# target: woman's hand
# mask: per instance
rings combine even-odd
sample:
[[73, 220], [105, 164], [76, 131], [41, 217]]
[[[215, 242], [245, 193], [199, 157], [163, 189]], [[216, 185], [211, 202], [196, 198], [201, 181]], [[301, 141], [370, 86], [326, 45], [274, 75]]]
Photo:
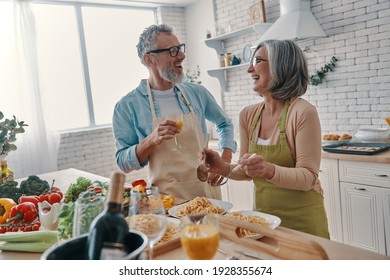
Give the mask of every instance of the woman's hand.
[[262, 155], [250, 154], [246, 153], [239, 161], [238, 159], [238, 164], [242, 165], [242, 169], [249, 177], [254, 178], [260, 177], [263, 178], [270, 179], [274, 176], [275, 170], [275, 169], [274, 165], [267, 162], [265, 160]]

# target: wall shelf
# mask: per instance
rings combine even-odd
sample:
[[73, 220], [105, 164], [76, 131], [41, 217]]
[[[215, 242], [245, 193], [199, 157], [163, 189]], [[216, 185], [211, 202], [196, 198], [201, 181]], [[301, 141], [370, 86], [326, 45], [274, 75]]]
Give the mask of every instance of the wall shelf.
[[216, 50], [217, 54], [224, 53], [223, 41], [228, 39], [235, 38], [256, 32], [257, 33], [262, 34], [273, 24], [271, 23], [260, 23], [258, 24], [257, 24], [246, 27], [227, 33], [214, 37], [207, 39], [204, 41], [207, 46]]
[[[228, 39], [235, 38], [253, 33], [257, 33], [261, 35], [270, 27], [271, 27], [272, 23], [259, 23], [254, 25], [253, 25], [214, 37], [204, 40], [205, 44], [209, 47], [214, 49], [217, 54], [216, 58], [221, 54], [226, 52], [224, 46], [224, 41]], [[250, 64], [247, 62], [241, 64], [227, 67], [223, 67], [215, 69], [210, 69], [206, 71], [210, 76], [215, 77], [219, 80], [221, 87], [221, 91], [226, 91], [227, 87], [226, 76], [226, 71], [229, 70], [241, 67], [247, 66]]]
[[209, 75], [218, 79], [220, 83], [222, 91], [226, 91], [227, 87], [226, 82], [226, 71], [232, 69], [244, 67], [249, 65], [249, 63], [241, 63], [243, 64], [233, 65], [235, 66], [224, 67], [213, 69], [206, 70]]

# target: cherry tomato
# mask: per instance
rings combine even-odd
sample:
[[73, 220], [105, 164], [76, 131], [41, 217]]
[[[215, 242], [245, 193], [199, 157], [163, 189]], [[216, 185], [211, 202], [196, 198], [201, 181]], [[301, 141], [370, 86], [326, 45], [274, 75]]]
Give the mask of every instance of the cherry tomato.
[[17, 227], [13, 227], [12, 230], [12, 232], [17, 232], [19, 229]]
[[6, 228], [4, 227], [0, 227], [0, 234], [5, 233], [6, 232]]
[[95, 193], [102, 193], [102, 187], [94, 187], [94, 189], [93, 189]]
[[33, 223], [39, 226], [41, 226], [41, 222], [38, 220]]
[[24, 232], [28, 232], [31, 231], [31, 226], [29, 225], [30, 226], [25, 226], [23, 230]]
[[59, 203], [60, 203], [61, 199], [61, 198], [60, 194], [56, 193], [51, 193], [49, 196], [48, 201], [50, 204]]
[[40, 226], [36, 224], [34, 224], [31, 229], [33, 230], [31, 231], [38, 231]]

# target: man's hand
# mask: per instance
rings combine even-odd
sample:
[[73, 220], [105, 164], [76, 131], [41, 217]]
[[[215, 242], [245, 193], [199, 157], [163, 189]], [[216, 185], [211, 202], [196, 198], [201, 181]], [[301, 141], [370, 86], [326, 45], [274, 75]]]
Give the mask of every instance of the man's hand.
[[150, 134], [138, 144], [136, 148], [136, 152], [139, 162], [145, 162], [149, 157], [152, 152], [156, 146], [160, 145], [163, 141], [171, 139], [178, 133], [177, 125], [175, 121], [169, 120], [165, 120], [157, 125], [157, 127], [153, 130], [151, 134]]
[[[208, 177], [207, 182], [211, 184], [213, 186], [217, 186], [221, 184], [223, 182], [224, 178], [221, 174], [225, 175], [229, 173], [230, 168], [229, 164], [225, 164], [227, 163], [225, 162], [230, 163], [232, 153], [230, 149], [225, 149], [223, 150], [228, 150], [224, 157], [224, 151], [221, 156], [216, 152], [209, 149], [205, 149], [204, 152], [206, 155], [206, 167], [208, 167], [209, 174]], [[230, 157], [229, 154], [229, 150], [230, 152]]]

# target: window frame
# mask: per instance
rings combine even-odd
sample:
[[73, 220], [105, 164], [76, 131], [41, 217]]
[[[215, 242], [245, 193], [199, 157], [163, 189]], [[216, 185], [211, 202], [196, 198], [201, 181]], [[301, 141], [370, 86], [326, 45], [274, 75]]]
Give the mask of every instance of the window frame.
[[111, 8], [135, 10], [148, 10], [154, 12], [154, 20], [157, 24], [157, 11], [155, 7], [135, 6], [129, 3], [128, 4], [122, 3], [97, 3], [93, 1], [89, 2], [75, 2], [64, 0], [33, 0], [32, 3], [37, 4], [58, 5], [73, 6], [76, 17], [76, 24], [78, 32], [79, 44], [80, 50], [83, 79], [85, 87], [85, 95], [87, 104], [88, 120], [89, 125], [85, 127], [76, 127], [68, 129], [59, 130], [61, 133], [105, 127], [109, 126], [109, 124], [102, 124], [98, 125], [96, 124], [91, 84], [89, 67], [84, 28], [84, 24], [82, 12], [82, 8], [85, 7]]

